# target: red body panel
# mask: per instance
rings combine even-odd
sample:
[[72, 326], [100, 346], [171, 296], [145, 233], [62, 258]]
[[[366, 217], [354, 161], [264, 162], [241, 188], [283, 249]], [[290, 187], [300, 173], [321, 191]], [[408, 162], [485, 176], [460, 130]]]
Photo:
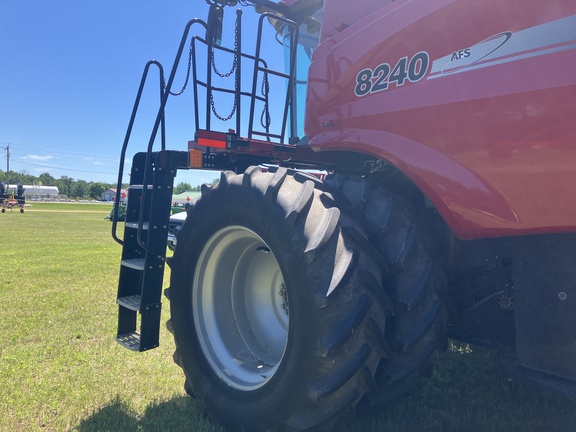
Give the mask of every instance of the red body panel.
[[[317, 151], [339, 150], [362, 152], [390, 162], [411, 179], [434, 204], [456, 235], [464, 239], [550, 232], [574, 232], [576, 226], [576, 2], [553, 0], [546, 2], [519, 0], [396, 0], [357, 22], [344, 22], [346, 3], [362, 9], [363, 1], [325, 1], [321, 43], [314, 54], [309, 77], [306, 127], [312, 148]], [[365, 0], [372, 9], [374, 1]]]

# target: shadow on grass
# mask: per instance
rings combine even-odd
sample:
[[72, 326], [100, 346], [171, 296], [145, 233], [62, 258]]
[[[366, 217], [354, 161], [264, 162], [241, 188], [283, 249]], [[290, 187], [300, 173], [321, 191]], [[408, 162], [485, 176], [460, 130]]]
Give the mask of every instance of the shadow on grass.
[[81, 432], [126, 431], [183, 431], [206, 432], [224, 432], [221, 428], [215, 425], [201, 414], [194, 399], [182, 395], [169, 401], [149, 406], [143, 416], [137, 416], [118, 397], [105, 407], [80, 422], [74, 430]]
[[[513, 379], [501, 370], [491, 353], [474, 347], [474, 351], [445, 352], [438, 355], [434, 375], [411, 393], [392, 404], [366, 416], [355, 419], [342, 420], [330, 432], [421, 432], [488, 432], [556, 432], [576, 431], [576, 403], [562, 398], [551, 392], [533, 387]], [[202, 415], [195, 400], [188, 397], [178, 397], [169, 401], [148, 407], [143, 416], [136, 416], [119, 398], [84, 421], [75, 429], [82, 432], [109, 431], [174, 431], [225, 432]]]
[[346, 422], [342, 430], [355, 431], [383, 431], [406, 432], [420, 431], [433, 432], [542, 432], [559, 432], [576, 431], [576, 402], [565, 399], [550, 391], [538, 388], [511, 378], [500, 367], [494, 353], [473, 346], [469, 351], [465, 350], [442, 352], [437, 355], [435, 371], [431, 379], [425, 381], [407, 396], [402, 397], [389, 406], [358, 420]]

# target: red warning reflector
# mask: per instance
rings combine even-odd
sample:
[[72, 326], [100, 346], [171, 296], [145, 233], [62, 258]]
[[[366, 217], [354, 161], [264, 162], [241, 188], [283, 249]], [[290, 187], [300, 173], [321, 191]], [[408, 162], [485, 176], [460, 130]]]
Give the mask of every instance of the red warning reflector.
[[199, 146], [226, 149], [227, 147], [226, 143], [227, 139], [227, 135], [225, 133], [212, 131], [202, 130], [198, 131], [197, 142]]
[[198, 145], [208, 147], [220, 148], [225, 149], [226, 147], [226, 141], [224, 140], [216, 140], [207, 138], [203, 138], [199, 137], [198, 140]]

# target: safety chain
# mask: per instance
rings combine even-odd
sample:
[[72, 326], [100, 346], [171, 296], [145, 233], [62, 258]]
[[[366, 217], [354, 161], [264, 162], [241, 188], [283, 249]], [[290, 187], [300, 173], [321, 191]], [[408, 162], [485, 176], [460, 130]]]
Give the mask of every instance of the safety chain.
[[234, 104], [231, 113], [226, 117], [224, 117], [220, 116], [216, 110], [215, 105], [213, 94], [211, 94], [210, 99], [211, 109], [213, 113], [217, 119], [223, 121], [227, 121], [231, 119], [234, 115], [236, 111], [237, 107], [237, 101], [235, 96], [234, 100]]
[[271, 119], [268, 108], [268, 96], [270, 88], [268, 78], [267, 72], [264, 72], [263, 77], [261, 88], [261, 95], [265, 98], [263, 110], [261, 114], [260, 121], [261, 125], [267, 132], [271, 123]]
[[[221, 73], [218, 69], [215, 63], [215, 49], [212, 45], [212, 52], [211, 61], [212, 67], [214, 71], [218, 76], [226, 78], [231, 76], [235, 71], [237, 67], [237, 56], [235, 55], [232, 66], [230, 71], [226, 73]], [[236, 53], [238, 48], [239, 31], [238, 18], [237, 18], [235, 26], [234, 48], [234, 52]]]
[[[185, 81], [180, 91], [176, 92], [170, 91], [170, 95], [174, 96], [178, 96], [183, 94], [186, 89], [189, 82], [191, 70], [193, 53], [193, 37], [190, 41], [190, 44], [188, 60], [186, 76]], [[212, 47], [212, 51], [211, 60], [213, 69], [215, 73], [221, 77], [229, 77], [235, 70], [237, 66], [237, 60], [235, 55], [232, 68], [228, 73], [223, 74], [219, 72], [215, 64], [214, 47]], [[236, 22], [235, 37], [235, 52], [238, 45], [238, 22]], [[164, 78], [163, 86], [164, 84], [164, 89], [166, 89], [166, 82]]]
[[[222, 121], [227, 121], [231, 119], [234, 115], [237, 109], [238, 101], [238, 82], [235, 78], [235, 84], [234, 101], [231, 113], [226, 117], [220, 116], [216, 110], [213, 93], [210, 94], [210, 99], [211, 109], [216, 118]], [[230, 71], [226, 73], [223, 73], [219, 71], [215, 63], [215, 50], [214, 45], [212, 48], [211, 63], [213, 71], [220, 77], [225, 78], [229, 77], [237, 71], [238, 66], [238, 59], [235, 53], [234, 58]], [[238, 49], [239, 35], [239, 18], [237, 18], [235, 26], [234, 47], [234, 51], [236, 54]]]
[[[176, 92], [169, 91], [170, 95], [175, 96], [179, 96], [183, 94], [187, 87], [189, 81], [191, 69], [192, 60], [193, 52], [193, 39], [191, 39], [190, 44], [188, 61], [187, 70], [185, 81], [180, 91]], [[164, 89], [166, 89], [166, 82], [164, 78], [163, 85], [164, 85]]]
[[[270, 88], [267, 72], [264, 72], [261, 87], [261, 95], [265, 98], [264, 105], [260, 118], [260, 123], [264, 129], [268, 130], [271, 123], [271, 117], [268, 108], [268, 103], [267, 99]], [[211, 93], [210, 98], [211, 109], [216, 118], [222, 121], [227, 121], [231, 119], [236, 112], [238, 104], [237, 96], [239, 92], [237, 79], [235, 81], [235, 86], [234, 101], [231, 113], [226, 117], [221, 116], [216, 110], [213, 93]], [[239, 66], [237, 57], [235, 54], [231, 68], [228, 72], [224, 73], [217, 68], [215, 61], [215, 48], [212, 46], [211, 63], [213, 71], [219, 76], [226, 79], [236, 72]], [[193, 54], [193, 37], [190, 42], [189, 52], [186, 75], [184, 83], [180, 91], [176, 92], [170, 91], [170, 95], [175, 96], [179, 96], [183, 94], [189, 83], [191, 71]], [[237, 18], [235, 27], [234, 52], [237, 52], [239, 40], [239, 18]], [[165, 90], [167, 87], [165, 78], [162, 82]], [[207, 0], [209, 4], [211, 3]]]

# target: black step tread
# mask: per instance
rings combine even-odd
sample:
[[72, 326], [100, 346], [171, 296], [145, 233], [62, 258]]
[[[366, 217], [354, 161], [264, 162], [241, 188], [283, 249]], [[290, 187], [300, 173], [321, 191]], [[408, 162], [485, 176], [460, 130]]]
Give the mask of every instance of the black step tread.
[[[125, 226], [128, 228], [137, 229], [138, 229], [138, 222], [126, 222]], [[149, 223], [147, 222], [143, 222], [142, 230], [148, 230], [149, 228]]]
[[[134, 185], [129, 185], [128, 189], [138, 190], [142, 190], [143, 189], [143, 185], [141, 184], [132, 184]], [[153, 185], [149, 184], [148, 186], [147, 184], [147, 189], [152, 189], [153, 187]]]
[[139, 295], [131, 295], [129, 296], [121, 297], [116, 300], [118, 304], [127, 308], [134, 311], [138, 311], [140, 308], [141, 300], [141, 296]]
[[140, 351], [140, 333], [136, 332], [131, 332], [123, 334], [116, 336], [116, 340], [119, 344], [132, 351]]
[[143, 271], [145, 267], [145, 259], [143, 258], [135, 258], [131, 259], [128, 259], [122, 260], [121, 264], [126, 267], [133, 268], [131, 269], [139, 270]]

